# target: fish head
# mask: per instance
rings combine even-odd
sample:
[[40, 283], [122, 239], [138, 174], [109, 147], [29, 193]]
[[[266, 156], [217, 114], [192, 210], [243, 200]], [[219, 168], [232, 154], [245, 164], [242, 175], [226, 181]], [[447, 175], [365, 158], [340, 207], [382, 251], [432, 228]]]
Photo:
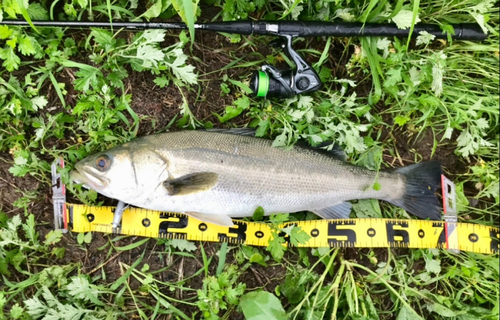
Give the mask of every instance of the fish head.
[[80, 161], [75, 164], [75, 168], [71, 171], [70, 176], [72, 180], [111, 198], [120, 200], [129, 203], [147, 193], [150, 186], [147, 183], [151, 184], [154, 176], [160, 178], [166, 166], [165, 162], [153, 151], [142, 148], [134, 148], [128, 144], [89, 156]]

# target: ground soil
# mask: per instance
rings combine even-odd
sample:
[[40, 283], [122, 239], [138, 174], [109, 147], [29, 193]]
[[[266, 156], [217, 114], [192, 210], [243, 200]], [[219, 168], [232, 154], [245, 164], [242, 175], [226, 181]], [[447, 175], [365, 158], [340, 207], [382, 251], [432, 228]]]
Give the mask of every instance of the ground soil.
[[[147, 263], [151, 270], [161, 270], [157, 276], [164, 281], [175, 281], [188, 278], [203, 266], [199, 245], [203, 245], [208, 256], [215, 257], [209, 273], [214, 274], [218, 259], [216, 254], [221, 244], [206, 243], [197, 244], [198, 248], [194, 253], [195, 258], [172, 256], [165, 252], [165, 246], [159, 245], [153, 240], [138, 248], [121, 253], [108, 254], [110, 242], [114, 237], [103, 234], [94, 234], [91, 244], [81, 245], [76, 242], [76, 234], [69, 234], [64, 236], [62, 243], [67, 252], [64, 258], [50, 262], [59, 264], [80, 263], [83, 273], [99, 278], [104, 274], [108, 283], [117, 279], [124, 272], [123, 265], [132, 265], [143, 252], [144, 257], [138, 268]], [[196, 41], [192, 50], [186, 49], [200, 76], [199, 88], [184, 92], [189, 102], [191, 110], [196, 118], [202, 122], [211, 121], [217, 127], [222, 127], [214, 113], [222, 114], [226, 106], [230, 105], [235, 97], [231, 95], [221, 95], [220, 85], [225, 74], [232, 79], [243, 80], [248, 79], [252, 71], [248, 68], [232, 68], [222, 71], [221, 69], [238, 57], [252, 57], [253, 50], [257, 50], [264, 56], [272, 52], [267, 43], [259, 40], [258, 48], [231, 43], [223, 35], [206, 32], [201, 32], [196, 34]], [[154, 85], [150, 74], [130, 72], [130, 77], [126, 79], [126, 91], [133, 96], [132, 105], [135, 112], [145, 119], [140, 123], [139, 136], [150, 134], [162, 129], [178, 114], [183, 99], [176, 86], [161, 88]], [[36, 197], [28, 204], [27, 211], [35, 215], [37, 222], [41, 223], [38, 230], [42, 236], [52, 229], [53, 213], [51, 198], [51, 188], [48, 178], [43, 182], [29, 175], [22, 178], [15, 177], [8, 172], [13, 160], [10, 154], [2, 153], [0, 157], [0, 210], [11, 216], [24, 213], [24, 209], [17, 208], [12, 204], [20, 197], [36, 193]], [[416, 154], [422, 155], [422, 160], [437, 159], [443, 163], [446, 173], [453, 177], [467, 171], [466, 166], [453, 152], [454, 148], [451, 144], [439, 143], [432, 156], [434, 142], [441, 139], [434, 137], [431, 130], [425, 130], [419, 135], [409, 133], [405, 127], [396, 127], [392, 130], [385, 130], [381, 138], [390, 141], [400, 157], [395, 157], [389, 152], [385, 152], [384, 157], [387, 162], [399, 166], [413, 163]], [[245, 282], [248, 289], [261, 287], [271, 292], [283, 280], [286, 271], [284, 267], [276, 264], [268, 268], [255, 264], [239, 280]], [[335, 78], [346, 78], [351, 77], [345, 67], [349, 57], [344, 50], [344, 43], [335, 39], [331, 53], [325, 65], [333, 70]], [[373, 266], [368, 257], [368, 249], [348, 249], [341, 250], [343, 256], [373, 269]], [[371, 83], [361, 72], [357, 80], [362, 80], [356, 89], [359, 96], [366, 96], [371, 89]], [[302, 46], [322, 50], [324, 40], [316, 39], [299, 44], [297, 50]], [[75, 101], [71, 89], [71, 77], [57, 80], [66, 82], [69, 91], [67, 103], [71, 105]], [[187, 286], [198, 290], [202, 285], [202, 275], [188, 281]], [[375, 249], [375, 256], [380, 262], [387, 258], [387, 249]], [[250, 120], [244, 114], [232, 121], [239, 126], [244, 126]], [[137, 241], [134, 237], [112, 243], [116, 246], [121, 246]], [[195, 293], [175, 292], [176, 297], [187, 299]], [[47, 86], [48, 97], [54, 101], [58, 99], [54, 91]], [[235, 311], [229, 319], [242, 319], [242, 315]], [[135, 288], [139, 288], [139, 283], [130, 283]], [[352, 52], [355, 46], [350, 46], [347, 52]], [[296, 259], [296, 255], [290, 254], [289, 259]], [[383, 110], [383, 104], [376, 107]], [[229, 255], [228, 262], [233, 258]]]

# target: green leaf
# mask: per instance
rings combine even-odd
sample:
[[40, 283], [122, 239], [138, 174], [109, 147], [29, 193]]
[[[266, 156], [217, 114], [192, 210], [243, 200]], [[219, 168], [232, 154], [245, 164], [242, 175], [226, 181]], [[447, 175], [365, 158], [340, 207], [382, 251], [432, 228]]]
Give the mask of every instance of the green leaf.
[[222, 90], [221, 95], [225, 94], [229, 94], [231, 90], [230, 89], [229, 85], [225, 82], [224, 82], [220, 84], [221, 92]]
[[26, 175], [30, 170], [30, 168], [26, 166], [23, 166], [15, 165], [11, 167], [10, 167], [8, 171], [12, 174], [17, 177], [22, 177]]
[[256, 137], [263, 137], [266, 133], [270, 126], [270, 122], [267, 118], [266, 120], [261, 120], [258, 125], [258, 129], [256, 131]]
[[25, 165], [28, 163], [29, 155], [30, 154], [26, 154], [23, 152], [18, 152], [20, 153], [16, 153], [14, 157], [14, 164], [19, 165]]
[[246, 94], [253, 94], [253, 92], [248, 85], [240, 81], [231, 79], [228, 79], [227, 81], [243, 90]]
[[77, 13], [72, 3], [65, 3], [63, 7], [64, 12], [69, 16], [72, 17], [76, 17], [77, 15]]
[[127, 72], [124, 68], [120, 67], [119, 67], [117, 68], [116, 68], [111, 72], [107, 75], [107, 80], [109, 81], [110, 85], [116, 88], [120, 88], [124, 85], [122, 80], [128, 77], [128, 73]]
[[78, 277], [73, 277], [71, 283], [67, 285], [68, 294], [78, 299], [81, 299], [85, 301], [89, 301], [99, 306], [104, 306], [104, 303], [99, 300], [98, 297], [101, 292], [97, 286], [90, 284], [86, 277], [82, 276], [76, 276]]
[[33, 42], [36, 41], [34, 38], [27, 36], [23, 35], [19, 41], [18, 48], [19, 51], [24, 55], [31, 55], [36, 53], [36, 50], [34, 45]]
[[142, 60], [143, 62], [142, 67], [146, 68], [157, 67], [158, 62], [164, 59], [165, 55], [162, 50], [158, 49], [151, 45], [142, 45], [137, 49], [136, 58]]
[[298, 101], [297, 105], [299, 109], [305, 109], [313, 106], [313, 102], [314, 102], [313, 98], [310, 96], [305, 95], [301, 95]]
[[240, 301], [240, 296], [244, 293], [246, 288], [246, 284], [242, 283], [238, 283], [236, 287], [237, 288], [228, 288], [227, 291], [227, 299], [230, 304], [235, 305]]
[[444, 317], [456, 317], [457, 315], [457, 313], [450, 309], [442, 305], [437, 303], [432, 303], [434, 304], [429, 304], [427, 305], [427, 309], [440, 315]]
[[15, 49], [18, 41], [18, 38], [17, 37], [14, 37], [10, 38], [10, 39], [6, 41], [6, 44], [12, 48], [13, 49]]
[[218, 254], [219, 258], [218, 264], [215, 275], [217, 276], [221, 274], [223, 272], [226, 260], [228, 249], [228, 244], [227, 242], [223, 242], [221, 245], [221, 247]]
[[164, 41], [165, 36], [166, 32], [165, 30], [158, 29], [154, 29], [152, 30], [147, 30], [142, 34], [142, 38], [145, 40], [144, 44], [155, 43], [160, 43]]
[[430, 43], [434, 40], [436, 36], [432, 34], [430, 34], [426, 31], [420, 31], [416, 41], [416, 45], [422, 45], [422, 44], [426, 45]]
[[361, 218], [378, 218], [382, 217], [381, 209], [380, 208], [379, 201], [375, 199], [362, 199], [353, 204], [353, 209], [356, 213], [356, 217]]
[[84, 9], [88, 6], [88, 0], [76, 0], [76, 1], [81, 8]]
[[[396, 24], [399, 29], [407, 29], [411, 27], [413, 18], [413, 12], [409, 10], [403, 9], [402, 8], [392, 19], [392, 21]], [[420, 22], [421, 21], [417, 15], [415, 22], [416, 23]]]
[[94, 38], [94, 40], [96, 43], [107, 51], [115, 47], [116, 43], [116, 39], [114, 39], [112, 33], [106, 30], [99, 29], [95, 29], [93, 28], [90, 35]]
[[306, 292], [304, 285], [300, 285], [300, 274], [289, 274], [284, 278], [283, 284], [279, 285], [279, 289], [282, 294], [288, 299], [289, 303], [294, 304], [299, 303], [303, 298]]
[[400, 126], [404, 126], [410, 119], [407, 115], [399, 115], [394, 118], [394, 122]]
[[179, 250], [182, 251], [192, 252], [196, 250], [197, 248], [196, 244], [187, 240], [181, 239], [171, 239], [170, 241], [170, 245]]
[[257, 263], [265, 267], [267, 267], [264, 256], [263, 257], [260, 253], [256, 252], [251, 255], [248, 260], [249, 260], [250, 263]]
[[300, 244], [305, 244], [311, 237], [310, 235], [303, 231], [300, 227], [294, 226], [293, 227], [289, 235], [290, 235], [290, 243], [295, 246], [299, 245]]
[[23, 312], [24, 311], [22, 307], [21, 308], [17, 302], [15, 305], [13, 305], [10, 311], [10, 316], [11, 314], [12, 319], [18, 319], [22, 316]]
[[92, 232], [89, 232], [85, 234], [83, 239], [84, 243], [90, 244], [92, 240]]
[[388, 77], [387, 78], [384, 82], [384, 87], [390, 87], [400, 83], [402, 80], [401, 72], [401, 68], [398, 68], [394, 69], [389, 69], [387, 72]]
[[430, 273], [435, 273], [433, 274], [438, 275], [441, 273], [441, 269], [440, 260], [428, 259], [426, 259], [426, 262], [425, 267], [426, 271]]
[[38, 96], [31, 99], [32, 106], [34, 111], [37, 111], [44, 108], [48, 103], [48, 100], [43, 96]]
[[176, 59], [172, 63], [166, 62], [168, 66], [172, 69], [172, 71], [176, 77], [185, 83], [192, 84], [196, 84], [197, 76], [194, 72], [194, 67], [191, 65], [185, 65], [188, 57], [185, 55], [180, 47], [178, 47], [167, 53], [168, 57]]
[[51, 254], [57, 257], [57, 258], [62, 259], [64, 257], [66, 250], [66, 248], [62, 247], [54, 247], [51, 252]]
[[289, 214], [273, 214], [270, 216], [270, 220], [274, 225], [278, 225], [288, 221], [289, 217]]
[[436, 52], [433, 57], [435, 61], [432, 67], [432, 82], [431, 87], [437, 97], [441, 95], [443, 91], [443, 76], [445, 72], [446, 61], [447, 57], [443, 52]]
[[409, 71], [410, 79], [411, 83], [412, 81], [413, 86], [417, 87], [421, 82], [421, 76], [420, 71], [418, 71], [415, 67], [411, 67]]
[[12, 35], [13, 31], [6, 25], [0, 25], [0, 40], [6, 39], [10, 37]]
[[131, 250], [135, 248], [140, 246], [145, 243], [150, 239], [148, 238], [144, 238], [146, 239], [142, 239], [134, 243], [130, 244], [126, 246], [120, 247], [116, 247], [114, 248], [118, 251], [124, 251]]
[[286, 140], [287, 142], [287, 136], [285, 131], [283, 131], [280, 135], [276, 137], [272, 144], [272, 147], [283, 147], [287, 145]]
[[225, 110], [225, 113], [222, 117], [216, 114], [216, 115], [221, 123], [223, 123], [238, 116], [239, 115], [243, 112], [243, 109], [241, 108], [234, 108], [231, 106], [227, 106]]
[[193, 0], [171, 0], [173, 6], [179, 15], [186, 24], [188, 26], [189, 32], [191, 39], [191, 43], [194, 43], [195, 35], [194, 25], [196, 18], [197, 9], [199, 0], [191, 1]]
[[147, 11], [143, 13], [140, 17], [143, 17], [147, 19], [158, 17], [158, 16], [170, 7], [171, 3], [171, 1], [167, 0], [156, 0], [153, 5], [149, 7]]
[[22, 226], [23, 230], [25, 231], [26, 237], [30, 242], [36, 245], [39, 243], [38, 238], [38, 234], [35, 229], [35, 224], [34, 215], [30, 214], [23, 225]]
[[156, 77], [153, 81], [155, 84], [161, 88], [163, 88], [168, 85], [170, 81], [165, 77]]
[[3, 308], [5, 304], [7, 301], [5, 297], [5, 295], [3, 291], [0, 291], [0, 310], [3, 310]]
[[255, 221], [262, 221], [265, 214], [265, 213], [262, 207], [260, 205], [254, 212], [252, 218]]
[[270, 293], [265, 291], [259, 291], [257, 292], [251, 292], [244, 295], [241, 298], [240, 306], [242, 310], [246, 320], [286, 320], [287, 318], [286, 313], [277, 297]]
[[390, 45], [392, 42], [385, 37], [384, 38], [378, 39], [376, 44], [377, 48], [378, 49], [383, 51], [383, 57], [384, 59], [388, 58]]
[[91, 84], [94, 89], [97, 87], [98, 81], [98, 76], [102, 78], [102, 73], [97, 69], [96, 68], [90, 69], [86, 68], [88, 69], [82, 69], [76, 72], [77, 78], [74, 83], [76, 91], [77, 90], [81, 90], [80, 91], [86, 92], [90, 89]]
[[227, 21], [234, 20], [235, 9], [234, 6], [235, 1], [233, 0], [227, 0], [224, 2], [223, 11], [223, 21]]
[[48, 10], [39, 3], [30, 3], [27, 10], [29, 16], [34, 20], [48, 20], [49, 18]]
[[35, 319], [37, 319], [41, 317], [47, 312], [49, 308], [37, 297], [33, 297], [33, 298], [26, 300], [24, 303], [27, 309], [27, 313], [32, 317]]
[[322, 82], [326, 82], [330, 80], [331, 80], [332, 76], [332, 69], [326, 68], [328, 67], [321, 66], [320, 72], [318, 74], [319, 77]]
[[286, 247], [284, 246], [285, 240], [284, 238], [279, 236], [276, 232], [272, 232], [272, 240], [270, 240], [266, 250], [270, 252], [273, 257], [276, 261], [280, 261], [283, 258]]
[[396, 318], [396, 320], [414, 320], [414, 318], [415, 314], [409, 310], [406, 306], [403, 306], [400, 310]]
[[20, 10], [19, 10], [23, 17], [28, 23], [35, 32], [39, 33], [38, 29], [35, 26], [32, 22], [29, 14], [27, 6], [29, 6], [28, 1], [26, 0], [16, 0]]
[[120, 276], [109, 288], [112, 292], [113, 291], [117, 290], [125, 281], [127, 281], [132, 273], [138, 266], [140, 264], [144, 257], [144, 252], [146, 251], [143, 251], [143, 252], [133, 264], [127, 269], [125, 273]]
[[52, 245], [59, 242], [62, 238], [62, 234], [63, 235], [61, 230], [51, 230], [50, 232], [46, 234], [44, 242], [45, 245]]
[[6, 69], [7, 71], [11, 72], [18, 69], [18, 68], [20, 64], [20, 59], [15, 53], [13, 48], [9, 46], [4, 47], [6, 48], [0, 48], [0, 59], [4, 60], [3, 64], [2, 64]]
[[491, 0], [487, 0], [485, 1], [481, 1], [476, 5], [470, 7], [467, 11], [474, 18], [478, 24], [482, 29], [484, 33], [488, 33], [488, 29], [486, 27], [486, 22], [487, 22], [489, 18], [488, 13], [492, 11], [490, 10], [495, 6], [496, 2]]

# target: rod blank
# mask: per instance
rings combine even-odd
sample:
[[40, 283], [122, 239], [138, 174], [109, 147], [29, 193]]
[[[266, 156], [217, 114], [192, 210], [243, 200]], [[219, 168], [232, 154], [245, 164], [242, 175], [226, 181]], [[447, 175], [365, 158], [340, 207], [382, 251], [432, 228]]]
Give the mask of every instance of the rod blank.
[[[236, 21], [195, 24], [194, 29], [247, 35], [252, 34], [303, 37], [325, 36], [346, 37], [386, 36], [394, 36], [402, 38], [408, 37], [410, 29], [398, 29], [395, 24], [389, 24], [333, 22], [322, 22], [314, 21], [310, 22], [298, 21], [245, 21]], [[188, 29], [185, 23], [139, 22], [113, 22], [71, 21], [32, 21], [33, 25], [37, 27], [104, 28], [121, 28], [141, 30], [148, 29]], [[477, 24], [471, 23], [453, 25], [456, 34], [451, 35], [452, 39], [481, 41], [486, 39], [488, 35]], [[442, 31], [439, 25], [433, 24], [416, 24], [412, 36], [417, 37], [421, 31], [425, 31], [439, 39], [447, 39], [447, 34]], [[21, 20], [3, 20], [0, 24], [18, 26], [29, 27], [28, 22]]]

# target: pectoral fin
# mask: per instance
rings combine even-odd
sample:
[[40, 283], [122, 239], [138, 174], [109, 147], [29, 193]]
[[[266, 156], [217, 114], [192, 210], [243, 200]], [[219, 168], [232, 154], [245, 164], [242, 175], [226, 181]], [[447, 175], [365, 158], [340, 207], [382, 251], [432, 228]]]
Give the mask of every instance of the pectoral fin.
[[163, 182], [163, 186], [167, 189], [169, 195], [185, 195], [209, 190], [216, 184], [218, 177], [217, 173], [207, 172], [200, 172], [186, 175], [181, 177]]
[[226, 215], [207, 214], [203, 213], [195, 212], [185, 212], [185, 214], [201, 221], [218, 225], [227, 227], [231, 227], [235, 225], [234, 224], [230, 217]]
[[312, 210], [310, 210], [319, 216], [325, 219], [348, 219], [349, 217], [352, 205], [350, 202], [340, 202], [330, 207]]

